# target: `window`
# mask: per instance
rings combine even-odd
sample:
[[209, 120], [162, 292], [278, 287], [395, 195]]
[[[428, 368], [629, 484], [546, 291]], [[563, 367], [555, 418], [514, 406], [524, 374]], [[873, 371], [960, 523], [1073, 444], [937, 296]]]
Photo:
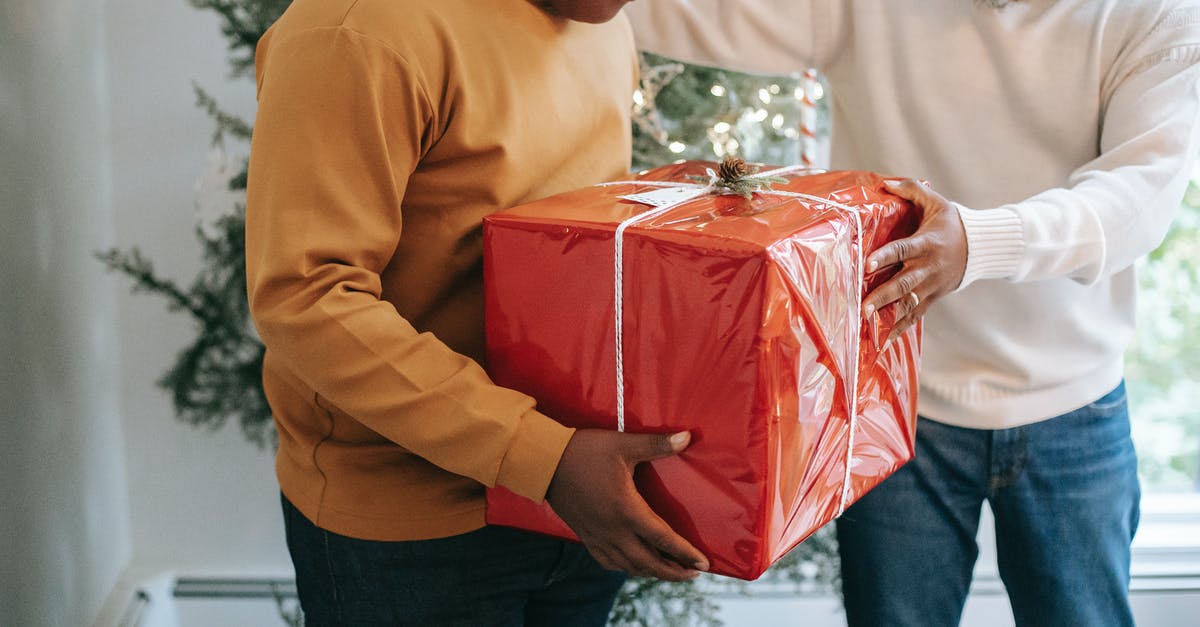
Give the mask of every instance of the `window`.
[[1127, 374], [1135, 443], [1138, 449], [1143, 487], [1149, 493], [1196, 493], [1200, 486], [1200, 189], [1194, 180], [1200, 180], [1198, 169], [1173, 226], [1162, 245], [1138, 266], [1141, 285], [1138, 307], [1139, 328], [1128, 354]]
[[1134, 588], [1178, 585], [1181, 576], [1200, 574], [1200, 186], [1200, 164], [1178, 214], [1163, 244], [1138, 265], [1141, 287], [1138, 306], [1138, 330], [1127, 356], [1127, 383], [1130, 396], [1132, 427], [1143, 487], [1142, 520], [1134, 545]]

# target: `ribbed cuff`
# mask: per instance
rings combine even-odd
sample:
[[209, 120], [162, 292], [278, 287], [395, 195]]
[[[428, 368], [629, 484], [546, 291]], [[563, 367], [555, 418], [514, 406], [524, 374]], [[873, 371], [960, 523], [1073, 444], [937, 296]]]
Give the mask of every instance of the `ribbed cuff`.
[[1023, 233], [1019, 217], [1016, 213], [1009, 209], [1000, 208], [984, 210], [969, 209], [956, 203], [964, 228], [968, 247], [966, 267], [962, 281], [957, 289], [961, 290], [977, 280], [986, 279], [1004, 279], [1012, 277], [1015, 273], [1024, 250]]
[[542, 501], [564, 451], [575, 430], [565, 426], [538, 412], [532, 410], [523, 415], [499, 469], [496, 484], [505, 487], [517, 494], [538, 502]]

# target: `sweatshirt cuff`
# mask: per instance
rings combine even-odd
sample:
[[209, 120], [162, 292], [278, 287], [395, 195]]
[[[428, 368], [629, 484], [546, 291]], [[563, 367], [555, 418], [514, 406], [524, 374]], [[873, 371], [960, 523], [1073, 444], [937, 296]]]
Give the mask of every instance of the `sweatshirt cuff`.
[[575, 431], [536, 411], [531, 410], [522, 416], [499, 469], [495, 484], [506, 488], [517, 494], [537, 502], [544, 500], [546, 492], [567, 444]]
[[976, 281], [986, 279], [1005, 279], [1014, 277], [1024, 250], [1023, 232], [1019, 217], [1012, 209], [1000, 208], [981, 210], [974, 210], [955, 203], [964, 228], [967, 242], [967, 260], [963, 278], [957, 289], [961, 290]]

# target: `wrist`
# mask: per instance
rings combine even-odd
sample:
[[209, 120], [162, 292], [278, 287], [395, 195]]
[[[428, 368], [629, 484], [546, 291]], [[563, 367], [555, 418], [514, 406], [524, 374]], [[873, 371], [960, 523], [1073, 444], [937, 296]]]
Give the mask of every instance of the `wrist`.
[[510, 442], [508, 450], [500, 466], [495, 483], [507, 488], [515, 493], [535, 501], [540, 501], [544, 499], [564, 453], [575, 431], [534, 410], [530, 410], [523, 415]]
[[967, 208], [957, 203], [953, 203], [962, 222], [967, 245], [967, 257], [963, 277], [956, 289], [961, 290], [975, 281], [989, 279], [1008, 279], [1014, 276], [1024, 250], [1024, 239], [1020, 219], [1016, 212], [1007, 208], [999, 208], [980, 210]]

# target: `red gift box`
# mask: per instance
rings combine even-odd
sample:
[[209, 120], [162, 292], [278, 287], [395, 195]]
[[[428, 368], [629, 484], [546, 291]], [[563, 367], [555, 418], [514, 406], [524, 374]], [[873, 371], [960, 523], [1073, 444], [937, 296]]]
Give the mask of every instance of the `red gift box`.
[[[913, 457], [920, 325], [887, 343], [894, 307], [862, 319], [861, 298], [896, 271], [893, 267], [864, 276], [862, 259], [885, 242], [911, 234], [919, 224], [919, 209], [884, 190], [880, 175], [862, 172], [788, 173], [785, 182], [746, 198], [686, 182], [716, 165], [689, 161], [644, 172], [632, 182], [606, 184], [562, 194], [494, 214], [484, 221], [485, 279], [488, 369], [496, 383], [538, 398], [539, 410], [570, 426], [656, 433], [691, 431], [693, 443], [680, 455], [639, 465], [634, 482], [654, 510], [709, 558], [712, 572], [755, 580], [774, 562]], [[488, 491], [487, 521], [576, 539], [549, 507], [496, 487]], [[623, 374], [618, 387], [618, 319]], [[645, 203], [623, 197], [646, 193]]]

